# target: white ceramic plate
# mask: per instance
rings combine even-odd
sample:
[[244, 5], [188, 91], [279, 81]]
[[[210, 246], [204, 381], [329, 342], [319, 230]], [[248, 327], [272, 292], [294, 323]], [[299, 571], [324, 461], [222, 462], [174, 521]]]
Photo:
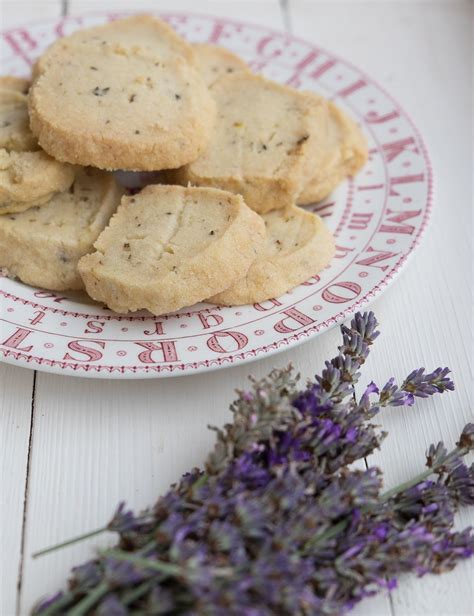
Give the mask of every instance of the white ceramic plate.
[[[392, 282], [416, 247], [427, 222], [431, 205], [432, 173], [424, 144], [414, 125], [396, 102], [378, 84], [349, 63], [312, 43], [261, 27], [229, 20], [188, 14], [160, 14], [189, 41], [218, 43], [243, 56], [254, 69], [277, 81], [320, 93], [332, 99], [360, 123], [369, 141], [370, 160], [360, 174], [344, 183], [329, 199], [313, 207], [325, 220], [337, 237], [337, 256], [326, 270], [279, 298], [250, 306], [226, 308], [203, 304], [162, 317], [153, 317], [144, 313], [122, 317], [83, 298], [48, 292], [0, 277], [0, 356], [7, 362], [44, 371], [80, 376], [114, 378], [161, 377], [197, 373], [254, 360], [308, 340], [365, 306]], [[1, 41], [2, 73], [28, 76], [32, 62], [58, 37], [112, 19], [110, 15], [101, 14], [50, 21], [4, 32]]]

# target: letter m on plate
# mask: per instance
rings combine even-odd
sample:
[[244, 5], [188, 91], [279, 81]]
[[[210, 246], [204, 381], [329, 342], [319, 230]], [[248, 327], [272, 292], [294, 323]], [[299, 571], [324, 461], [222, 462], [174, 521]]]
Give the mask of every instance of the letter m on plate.
[[380, 232], [407, 234], [414, 234], [415, 226], [406, 222], [411, 219], [418, 217], [421, 213], [421, 210], [399, 211], [388, 209], [386, 217], [383, 224], [380, 227]]

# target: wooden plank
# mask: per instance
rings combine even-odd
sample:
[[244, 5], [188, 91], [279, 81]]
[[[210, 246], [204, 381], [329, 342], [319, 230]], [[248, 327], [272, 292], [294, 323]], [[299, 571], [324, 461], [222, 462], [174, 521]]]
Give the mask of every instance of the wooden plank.
[[0, 10], [0, 29], [13, 28], [56, 17], [61, 14], [62, 6], [62, 0], [2, 0]]
[[[187, 11], [193, 13], [206, 15], [223, 16], [238, 19], [247, 19], [254, 23], [276, 27], [281, 29], [283, 24], [278, 0], [207, 0], [197, 3], [193, 0], [178, 0], [171, 2], [162, 2], [158, 3], [152, 0], [135, 0], [132, 5], [128, 0], [104, 0], [100, 5], [100, 12], [109, 10], [116, 12], [123, 11], [144, 12], [149, 11], [160, 12]], [[98, 4], [93, 0], [68, 0], [68, 14], [73, 15], [90, 13], [98, 11]]]
[[[472, 416], [470, 341], [471, 323], [469, 308], [471, 304], [468, 278], [472, 248], [470, 231], [464, 222], [470, 217], [471, 198], [469, 155], [470, 141], [463, 136], [470, 121], [469, 67], [465, 60], [469, 55], [469, 2], [434, 3], [314, 2], [290, 0], [291, 22], [295, 32], [348, 58], [376, 78], [394, 94], [412, 115], [427, 139], [434, 165], [437, 195], [433, 222], [427, 238], [403, 277], [373, 307], [383, 327], [383, 334], [365, 368], [366, 383], [372, 378], [382, 384], [393, 374], [401, 380], [412, 368], [424, 365], [429, 369], [448, 364], [453, 369], [458, 391], [432, 401], [422, 401], [413, 409], [388, 411], [381, 416], [381, 424], [391, 433], [382, 450], [369, 461], [383, 467], [388, 485], [395, 485], [419, 471], [424, 462], [424, 450], [429, 443], [443, 438], [452, 446], [464, 423]], [[451, 573], [441, 577], [428, 576], [421, 580], [407, 575], [392, 596], [394, 614], [401, 615], [470, 615], [473, 606], [472, 564], [467, 561]], [[436, 103], [440, 83], [446, 84], [442, 92], [442, 109], [452, 109], [448, 132], [439, 123], [439, 108]], [[464, 512], [458, 519], [462, 527], [474, 522], [472, 513]]]
[[[103, 524], [108, 519], [119, 500], [124, 499], [136, 509], [152, 504], [161, 493], [186, 470], [202, 463], [215, 436], [206, 428], [207, 424], [221, 425], [229, 419], [228, 406], [233, 397], [233, 388], [245, 386], [247, 375], [263, 376], [275, 366], [285, 366], [290, 360], [308, 376], [320, 368], [325, 357], [337, 345], [338, 334], [334, 331], [325, 336], [323, 341], [315, 341], [299, 352], [284, 353], [259, 363], [204, 375], [161, 381], [123, 382], [89, 381], [43, 374], [38, 375], [36, 416], [27, 522], [25, 571], [21, 607], [22, 613], [27, 613], [37, 598], [64, 585], [70, 567], [90, 557], [99, 541], [89, 541], [34, 561], [29, 557], [34, 551]], [[251, 13], [252, 21], [281, 29], [283, 24], [278, 1], [259, 2], [201, 2], [199, 13], [222, 14], [236, 18]], [[71, 2], [72, 13], [88, 12], [92, 4]], [[193, 10], [195, 2], [173, 2], [173, 10]], [[111, 2], [100, 5], [117, 10], [130, 3]], [[156, 8], [156, 3], [134, 3], [134, 9]]]
[[[233, 387], [244, 386], [246, 374], [263, 375], [273, 366], [283, 366], [291, 359], [306, 377], [319, 370], [324, 359], [332, 354], [338, 339], [337, 332], [333, 331], [300, 348], [254, 364], [207, 375], [152, 382], [94, 382], [39, 374], [25, 549], [26, 559], [21, 609], [25, 615], [39, 596], [55, 590], [64, 582], [69, 568], [91, 556], [95, 541], [73, 547], [36, 561], [28, 558], [32, 551], [102, 524], [108, 518], [119, 499], [125, 498], [135, 509], [151, 504], [182, 471], [202, 463], [213, 436], [205, 428], [206, 423], [222, 424], [229, 418], [226, 409]], [[373, 306], [383, 322], [385, 334], [377, 348], [378, 375], [382, 380], [393, 370], [403, 372], [422, 361], [429, 348], [432, 361], [453, 361], [458, 372], [457, 348], [462, 348], [461, 325], [467, 322], [468, 299], [462, 289], [462, 281], [467, 282], [467, 271], [460, 271], [453, 284], [463, 304], [454, 309], [436, 287], [440, 280], [453, 280], [444, 264], [438, 264], [438, 272], [430, 271], [441, 238], [439, 233], [436, 242], [430, 239], [396, 287]], [[442, 168], [461, 178], [459, 192], [451, 193], [454, 187], [444, 184], [442, 197], [466, 195], [465, 170], [456, 171], [448, 153], [440, 155], [443, 146], [468, 160], [467, 142], [459, 130], [463, 118], [456, 119], [455, 136], [439, 130], [439, 110], [428, 108], [439, 94], [439, 81], [435, 92], [434, 84], [439, 77], [427, 50], [415, 49], [413, 39], [418, 36], [428, 9], [426, 5], [411, 16], [409, 42], [426, 64], [415, 65], [422, 81], [419, 92], [411, 92], [412, 81], [396, 71], [391, 50], [375, 54], [365, 41], [370, 39], [362, 21], [379, 26], [362, 4], [353, 10], [346, 1], [333, 8], [326, 2], [321, 13], [315, 3], [299, 3], [300, 9], [291, 12], [291, 20], [300, 35], [320, 41], [359, 62], [388, 85], [404, 89], [399, 97], [420, 114], [421, 128], [433, 138]], [[283, 21], [276, 1], [238, 2], [196, 2], [173, 1], [172, 10], [190, 10], [244, 19], [281, 29]], [[415, 597], [405, 583], [402, 600], [395, 597], [397, 614], [438, 614], [424, 591]], [[446, 218], [445, 236], [460, 237], [458, 259], [469, 257], [466, 230]], [[392, 439], [400, 450], [381, 462], [396, 473], [400, 456], [411, 459], [403, 443], [404, 431], [398, 427]], [[385, 599], [365, 603], [358, 613], [386, 614], [390, 608]], [[97, 3], [70, 0], [72, 13], [97, 11]], [[402, 19], [384, 3], [385, 10], [391, 10], [396, 34], [400, 37], [406, 27]], [[377, 30], [377, 45], [383, 50], [391, 20], [387, 18], [385, 30]], [[115, 10], [130, 7], [130, 2], [106, 2], [100, 7]], [[156, 9], [156, 3], [138, 1], [133, 6], [134, 10]], [[414, 319], [407, 323], [406, 297], [414, 298], [409, 308]], [[440, 331], [439, 323], [456, 321], [451, 330]], [[447, 258], [452, 266], [456, 256], [452, 248]], [[464, 609], [466, 602], [458, 603], [451, 597], [451, 604]], [[416, 423], [423, 429], [426, 423], [417, 416]], [[426, 280], [429, 287], [422, 290], [419, 280]], [[411, 430], [413, 415], [407, 415], [407, 424]], [[438, 333], [437, 341], [432, 341], [433, 331]], [[350, 41], [344, 44], [344, 31]]]
[[2, 572], [0, 584], [0, 613], [5, 615], [14, 614], [15, 608], [21, 560], [23, 519], [26, 494], [26, 484], [32, 413], [33, 372], [4, 364], [0, 364], [0, 463], [2, 470], [0, 477], [0, 506], [3, 513], [0, 528], [0, 568]]
[[[0, 613], [9, 616], [16, 612], [18, 605], [18, 587], [22, 582], [21, 577], [25, 514], [28, 491], [27, 476], [33, 442], [31, 429], [33, 424], [33, 394], [34, 372], [0, 363], [0, 445], [2, 474], [0, 489], [2, 510], [4, 513], [0, 527], [0, 568], [2, 572], [0, 586]], [[3, 0], [0, 9], [0, 29], [4, 30], [24, 25], [38, 20], [57, 17], [61, 12], [60, 0], [43, 1]]]

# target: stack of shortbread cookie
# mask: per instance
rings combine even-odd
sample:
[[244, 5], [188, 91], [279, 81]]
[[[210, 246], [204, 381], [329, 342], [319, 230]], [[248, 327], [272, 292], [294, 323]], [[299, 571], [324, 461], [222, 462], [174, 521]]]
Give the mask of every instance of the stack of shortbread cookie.
[[[368, 157], [366, 143], [357, 125], [332, 103], [312, 93], [298, 91], [253, 74], [243, 60], [223, 48], [210, 45], [189, 45], [161, 20], [148, 16], [136, 16], [77, 32], [54, 43], [37, 61], [30, 81], [11, 77], [0, 78], [0, 267], [27, 284], [54, 290], [85, 289], [90, 296], [120, 313], [145, 309], [158, 316], [204, 300], [225, 305], [253, 303], [279, 296], [326, 267], [335, 252], [332, 235], [318, 216], [299, 207], [323, 199], [346, 177], [358, 171]], [[127, 196], [116, 180], [112, 170], [161, 171], [162, 183], [147, 186], [138, 193]]]

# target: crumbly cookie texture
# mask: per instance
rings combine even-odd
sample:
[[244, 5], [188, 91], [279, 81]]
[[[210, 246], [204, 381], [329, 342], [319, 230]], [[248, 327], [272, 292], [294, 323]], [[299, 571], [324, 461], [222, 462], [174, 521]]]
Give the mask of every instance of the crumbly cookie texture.
[[42, 151], [28, 152], [17, 152], [0, 149], [0, 214], [19, 212], [29, 208], [49, 201], [54, 193], [63, 191], [68, 189], [74, 180], [76, 170], [73, 166], [61, 164]]
[[24, 283], [53, 290], [79, 289], [83, 287], [82, 281], [77, 271], [78, 260], [93, 249], [93, 243], [105, 226], [118, 205], [123, 191], [117, 184], [112, 174], [93, 169], [85, 168], [78, 172], [74, 183], [69, 190], [56, 195], [43, 207], [34, 207], [20, 213], [0, 216], [0, 266], [6, 268], [10, 276], [19, 278]]
[[199, 44], [197, 43], [193, 45], [196, 58], [197, 65], [202, 74], [207, 85], [211, 87], [220, 77], [241, 71], [250, 71], [248, 65], [239, 56], [220, 46], [209, 44]]
[[65, 40], [57, 51], [47, 52], [48, 56], [36, 69], [36, 76], [29, 94], [29, 108], [31, 128], [43, 149], [61, 161], [107, 169], [119, 169], [149, 171], [172, 168], [188, 163], [198, 157], [207, 145], [215, 117], [215, 104], [199, 71], [194, 64], [192, 48], [164, 25], [159, 22], [168, 33], [166, 38], [156, 34], [155, 48], [151, 48], [153, 37], [140, 39], [135, 27], [129, 33], [126, 26], [131, 20], [124, 20], [104, 26], [104, 44], [82, 31], [80, 42]]
[[242, 195], [247, 205], [259, 213], [263, 213], [291, 205], [300, 193], [312, 170], [324, 153], [320, 151], [327, 129], [327, 113], [325, 100], [321, 99], [317, 105], [310, 94], [300, 92], [244, 71], [222, 77], [209, 89], [217, 104], [217, 120], [207, 148], [197, 160], [168, 174], [169, 180], [185, 185], [189, 182], [194, 185], [218, 187]]
[[94, 245], [96, 252], [82, 258], [79, 263], [79, 270], [88, 293], [92, 298], [106, 303], [111, 309], [121, 313], [145, 309], [156, 315], [164, 314], [195, 303], [230, 286], [245, 274], [264, 244], [265, 230], [263, 220], [247, 207], [241, 197], [217, 189], [158, 185], [147, 187], [134, 197], [124, 197], [118, 210]]
[[181, 57], [190, 62], [194, 62], [194, 53], [192, 47], [169, 26], [163, 21], [150, 15], [135, 15], [127, 18], [115, 20], [103, 25], [80, 30], [66, 37], [61, 38], [56, 41], [42, 54], [33, 67], [33, 78], [37, 77], [47, 66], [51, 62], [60, 59], [65, 50], [76, 47], [79, 53], [85, 49], [112, 46], [118, 49], [123, 48], [131, 52], [144, 54], [166, 60], [175, 57]]
[[30, 129], [26, 95], [12, 89], [0, 88], [0, 148], [17, 151], [33, 151], [38, 149], [38, 143]]
[[246, 276], [224, 291], [207, 299], [211, 302], [226, 305], [237, 305], [255, 303], [279, 296], [321, 271], [332, 259], [335, 249], [334, 240], [331, 233], [319, 216], [295, 206], [282, 210], [273, 211], [263, 215], [266, 227], [267, 238], [265, 248], [250, 267]]
[[326, 154], [315, 168], [315, 172], [298, 197], [297, 202], [302, 205], [317, 202], [328, 196], [345, 178], [358, 172], [366, 162], [368, 157], [368, 149], [366, 140], [357, 124], [332, 102], [328, 103], [329, 118], [326, 148]]
[[27, 93], [30, 86], [30, 79], [22, 78], [14, 76], [0, 76], [0, 88], [3, 89], [15, 91], [23, 94]]

